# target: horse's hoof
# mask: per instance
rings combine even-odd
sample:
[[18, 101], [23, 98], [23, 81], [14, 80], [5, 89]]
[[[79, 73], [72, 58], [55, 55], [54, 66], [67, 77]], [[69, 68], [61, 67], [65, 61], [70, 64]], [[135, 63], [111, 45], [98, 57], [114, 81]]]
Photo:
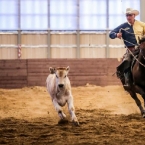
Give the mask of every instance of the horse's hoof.
[[143, 112], [142, 117], [145, 118], [145, 113], [144, 114]]

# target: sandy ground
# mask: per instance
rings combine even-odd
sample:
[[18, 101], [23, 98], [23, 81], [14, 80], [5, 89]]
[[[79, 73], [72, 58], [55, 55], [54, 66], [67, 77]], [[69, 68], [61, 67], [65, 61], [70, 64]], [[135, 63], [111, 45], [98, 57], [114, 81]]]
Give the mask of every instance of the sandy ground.
[[[79, 144], [86, 145], [92, 144], [99, 145], [116, 145], [129, 144], [134, 145], [141, 144], [145, 144], [145, 119], [141, 117], [139, 110], [134, 101], [127, 92], [125, 92], [121, 86], [111, 86], [101, 87], [87, 84], [86, 86], [72, 88], [72, 92], [74, 97], [74, 103], [76, 110], [76, 114], [80, 123], [79, 127], [74, 126], [71, 122], [68, 112], [67, 107], [64, 107], [64, 111], [68, 118], [69, 122], [65, 124], [58, 124], [59, 119], [57, 114], [53, 106], [45, 87], [33, 87], [18, 89], [0, 89], [0, 144], [15, 145], [44, 145], [51, 144], [58, 145], [56, 144], [67, 145], [73, 144], [77, 145]], [[140, 100], [143, 101], [141, 97], [139, 96]]]

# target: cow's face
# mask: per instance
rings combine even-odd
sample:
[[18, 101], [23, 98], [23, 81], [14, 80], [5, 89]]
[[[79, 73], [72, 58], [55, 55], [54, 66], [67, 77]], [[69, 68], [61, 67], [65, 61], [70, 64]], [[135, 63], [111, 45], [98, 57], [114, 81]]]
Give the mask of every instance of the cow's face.
[[66, 67], [58, 68], [53, 68], [52, 73], [54, 70], [54, 74], [56, 75], [56, 84], [58, 89], [64, 89], [66, 84], [67, 79], [67, 75], [69, 71], [69, 65], [68, 67], [64, 68]]

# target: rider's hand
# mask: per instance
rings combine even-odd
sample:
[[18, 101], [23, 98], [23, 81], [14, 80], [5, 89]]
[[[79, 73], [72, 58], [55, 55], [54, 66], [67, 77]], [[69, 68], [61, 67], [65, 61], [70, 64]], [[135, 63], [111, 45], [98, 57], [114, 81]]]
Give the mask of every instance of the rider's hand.
[[117, 33], [117, 38], [121, 39], [122, 35], [122, 33]]

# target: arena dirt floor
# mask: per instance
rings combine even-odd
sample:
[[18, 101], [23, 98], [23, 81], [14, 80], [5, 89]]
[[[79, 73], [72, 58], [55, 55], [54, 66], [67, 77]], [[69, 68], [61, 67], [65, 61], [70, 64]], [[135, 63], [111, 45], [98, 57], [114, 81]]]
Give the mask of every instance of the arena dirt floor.
[[[72, 145], [70, 144], [79, 145], [87, 145], [91, 144], [96, 145], [127, 145], [125, 144], [134, 145], [145, 144], [145, 119], [141, 117], [139, 110], [134, 101], [127, 92], [125, 92], [121, 86], [111, 86], [101, 87], [87, 84], [86, 86], [80, 87], [76, 87], [72, 88], [72, 92], [74, 97], [74, 103], [76, 110], [76, 114], [80, 123], [79, 127], [74, 126], [71, 122], [66, 106], [63, 111], [67, 114], [69, 122], [65, 124], [58, 124], [59, 119], [50, 99], [45, 87], [31, 87], [19, 89], [0, 89], [0, 145], [4, 144], [9, 145], [46, 145], [50, 144], [55, 145]], [[143, 101], [140, 96], [139, 97], [141, 101]]]

